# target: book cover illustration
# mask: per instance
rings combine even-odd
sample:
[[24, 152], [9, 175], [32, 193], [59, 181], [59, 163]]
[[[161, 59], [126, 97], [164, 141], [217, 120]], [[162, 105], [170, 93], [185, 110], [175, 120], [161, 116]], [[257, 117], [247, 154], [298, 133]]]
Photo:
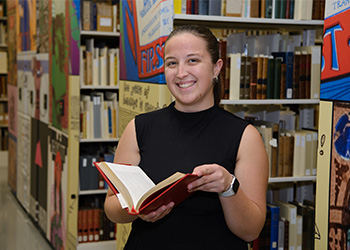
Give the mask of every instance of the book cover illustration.
[[327, 100], [350, 101], [350, 41], [349, 37], [350, 31], [350, 8], [349, 4], [339, 4], [339, 1], [331, 0], [326, 2], [326, 8], [324, 25], [323, 46], [321, 70], [321, 77], [320, 98]]
[[31, 151], [30, 146], [31, 148], [31, 136], [29, 132], [31, 129], [31, 124], [30, 117], [22, 113], [18, 112], [17, 117], [17, 125], [18, 123], [17, 132], [17, 152], [22, 152], [17, 155], [17, 192], [16, 194], [18, 199], [23, 206], [27, 212], [29, 212], [30, 200], [30, 183], [31, 185], [30, 179], [31, 175], [30, 173]]
[[48, 52], [43, 54], [36, 54], [36, 56], [33, 56], [31, 64], [31, 71], [34, 78], [35, 91], [34, 118], [43, 122], [47, 124], [49, 123], [49, 56]]
[[53, 127], [50, 127], [48, 141], [48, 170], [49, 178], [48, 185], [49, 189], [48, 194], [50, 207], [48, 212], [49, 216], [49, 239], [55, 249], [65, 249], [66, 243], [66, 237], [67, 233], [66, 229], [67, 219], [67, 198], [68, 158], [67, 152], [68, 138], [65, 134]]
[[34, 103], [35, 105], [35, 94], [36, 94], [35, 90], [34, 77], [32, 71], [32, 60], [35, 55], [35, 51], [26, 51], [22, 52], [17, 52], [17, 86], [18, 90], [17, 107], [17, 111], [21, 113], [29, 116], [34, 117], [35, 108]]
[[349, 206], [350, 202], [350, 142], [349, 138], [350, 130], [350, 104], [342, 102], [334, 102], [333, 119], [333, 129], [332, 133], [333, 139], [330, 175], [329, 212], [329, 228], [328, 243], [329, 249], [347, 249], [348, 240], [347, 236], [350, 229], [350, 210]]
[[46, 234], [48, 230], [47, 215], [48, 200], [47, 198], [48, 186], [47, 184], [48, 180], [48, 159], [47, 161], [48, 153], [48, 124], [36, 119], [32, 118], [31, 135], [32, 135], [31, 144], [31, 193], [32, 201], [35, 203], [30, 205], [36, 212], [33, 218], [36, 219], [39, 225]]
[[164, 43], [168, 35], [173, 28], [173, 1], [168, 0], [164, 1], [159, 0], [153, 1], [148, 0], [144, 1], [131, 0], [131, 1], [121, 0], [121, 18], [120, 23], [121, 27], [120, 46], [120, 79], [124, 80], [148, 82], [165, 84], [163, 53]]
[[57, 0], [53, 0], [51, 6], [50, 6], [52, 14], [52, 22], [50, 27], [50, 31], [52, 34], [51, 42], [49, 44], [50, 57], [49, 60], [51, 68], [50, 75], [50, 113], [50, 121], [54, 127], [62, 131], [66, 132], [68, 128], [68, 88], [69, 56], [68, 38], [67, 34], [68, 30], [67, 26], [70, 24], [66, 20], [66, 1]]
[[68, 11], [65, 17], [69, 17], [67, 24], [67, 29], [69, 48], [69, 74], [72, 75], [79, 75], [80, 60], [79, 56], [80, 50], [80, 27], [79, 29], [80, 23], [79, 24], [80, 16], [80, 1], [78, 0], [67, 1], [68, 8]]
[[37, 13], [41, 13], [37, 16], [37, 23], [36, 40], [37, 52], [40, 53], [48, 53], [49, 51], [49, 31], [48, 33], [49, 27], [49, 16], [50, 18], [49, 11], [49, 1], [45, 0], [37, 0], [37, 3], [36, 8]]
[[17, 51], [21, 51], [36, 50], [36, 0], [28, 0], [24, 1], [18, 1], [18, 11], [17, 20], [18, 29], [17, 44]]

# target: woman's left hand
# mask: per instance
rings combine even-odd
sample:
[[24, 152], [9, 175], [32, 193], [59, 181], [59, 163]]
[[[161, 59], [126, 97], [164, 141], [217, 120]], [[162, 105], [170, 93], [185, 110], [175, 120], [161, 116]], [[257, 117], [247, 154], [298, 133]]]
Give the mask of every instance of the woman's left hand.
[[193, 173], [201, 177], [195, 181], [191, 182], [188, 186], [189, 191], [191, 192], [199, 190], [209, 192], [223, 192], [229, 189], [230, 185], [232, 181], [232, 177], [230, 173], [223, 167], [217, 164], [207, 164], [198, 166], [194, 169]]

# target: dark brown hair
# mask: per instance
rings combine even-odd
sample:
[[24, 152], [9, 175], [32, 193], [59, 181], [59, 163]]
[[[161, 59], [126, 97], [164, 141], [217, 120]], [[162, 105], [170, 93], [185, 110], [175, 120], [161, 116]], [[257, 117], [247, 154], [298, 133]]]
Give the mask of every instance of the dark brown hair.
[[[182, 25], [184, 26], [180, 26], [172, 31], [169, 35], [165, 43], [165, 47], [168, 40], [169, 41], [173, 36], [184, 33], [190, 33], [196, 36], [201, 38], [206, 42], [207, 48], [208, 51], [211, 57], [212, 63], [215, 65], [218, 60], [220, 59], [219, 54], [219, 43], [217, 39], [213, 33], [212, 34], [211, 30], [203, 26], [195, 25]], [[213, 80], [213, 88], [214, 100], [216, 104], [219, 104], [220, 100], [221, 100], [223, 88], [220, 79], [219, 75], [217, 80]]]

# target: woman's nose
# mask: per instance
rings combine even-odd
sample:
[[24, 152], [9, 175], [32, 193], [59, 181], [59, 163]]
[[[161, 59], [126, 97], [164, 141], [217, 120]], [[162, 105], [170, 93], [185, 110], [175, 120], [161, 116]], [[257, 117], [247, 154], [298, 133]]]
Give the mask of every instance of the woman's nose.
[[187, 70], [185, 65], [181, 63], [179, 63], [177, 74], [177, 77], [180, 78], [184, 78], [187, 74]]

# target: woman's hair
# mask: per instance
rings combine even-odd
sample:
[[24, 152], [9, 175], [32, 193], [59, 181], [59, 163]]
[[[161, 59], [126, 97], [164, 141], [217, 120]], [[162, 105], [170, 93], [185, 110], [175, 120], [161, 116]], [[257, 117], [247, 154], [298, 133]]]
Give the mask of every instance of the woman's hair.
[[[215, 64], [220, 59], [219, 54], [219, 43], [217, 39], [213, 33], [212, 34], [211, 30], [205, 27], [197, 25], [182, 25], [184, 26], [180, 26], [172, 31], [169, 35], [165, 43], [166, 46], [166, 44], [173, 36], [184, 33], [189, 33], [201, 38], [206, 42], [207, 48], [208, 51], [211, 57], [212, 63]], [[219, 75], [218, 78], [212, 80], [214, 85], [213, 88], [214, 100], [217, 105], [220, 101], [222, 96], [223, 88], [222, 84], [221, 83]]]

